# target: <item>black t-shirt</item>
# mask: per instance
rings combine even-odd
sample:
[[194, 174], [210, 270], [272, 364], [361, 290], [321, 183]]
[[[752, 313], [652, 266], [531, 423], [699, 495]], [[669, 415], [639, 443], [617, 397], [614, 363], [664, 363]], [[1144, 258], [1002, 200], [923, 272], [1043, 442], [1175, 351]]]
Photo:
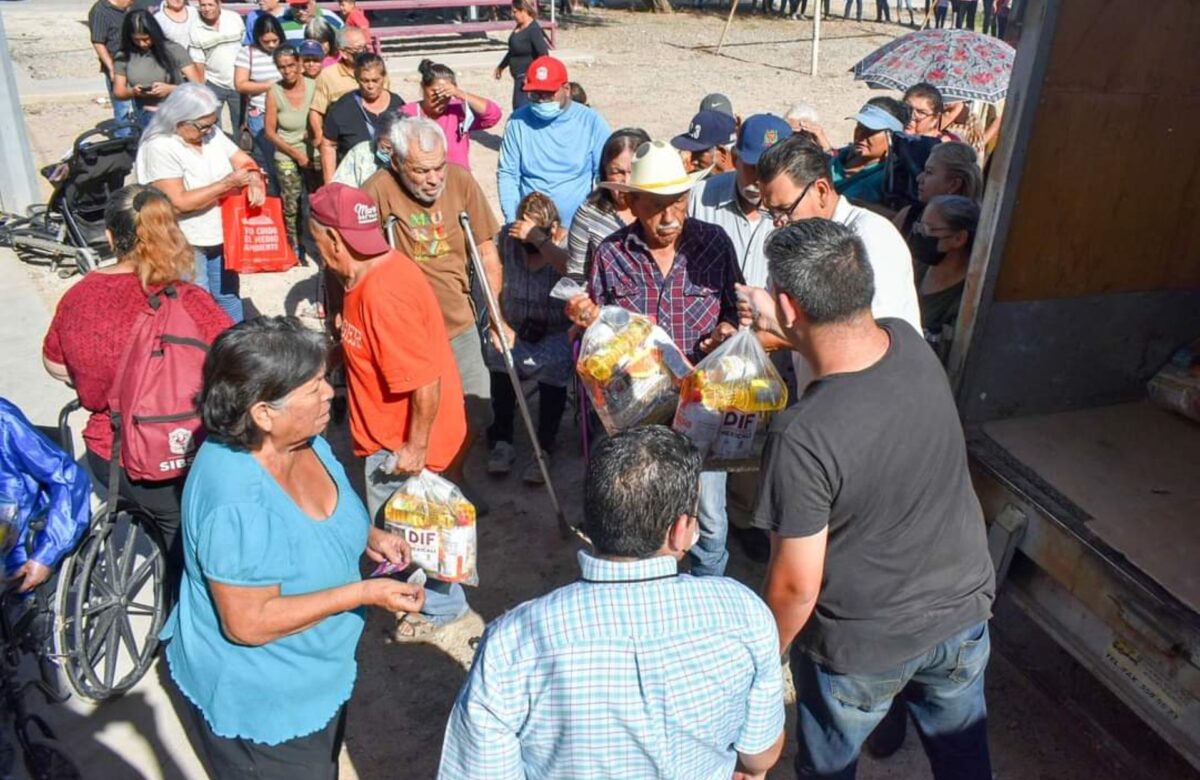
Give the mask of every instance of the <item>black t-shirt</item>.
[[536, 20], [523, 29], [510, 34], [508, 41], [508, 50], [500, 64], [501, 68], [508, 67], [513, 78], [523, 77], [532, 61], [541, 56], [549, 55], [549, 48], [545, 33]]
[[379, 114], [373, 114], [362, 103], [358, 90], [353, 90], [335, 101], [325, 113], [323, 128], [325, 138], [336, 141], [336, 159], [339, 163], [356, 144], [373, 139], [372, 130], [377, 127], [380, 117], [389, 112], [397, 112], [404, 104], [404, 100], [394, 93], [390, 93], [389, 103], [386, 109]]
[[968, 474], [964, 436], [944, 370], [922, 337], [900, 319], [879, 320], [891, 336], [891, 346], [880, 361], [863, 371], [827, 376], [812, 382], [796, 406], [781, 413], [772, 424], [764, 456], [754, 524], [788, 538], [808, 537], [829, 527], [823, 580], [815, 611], [796, 641], [798, 649], [818, 662], [840, 673], [875, 673], [893, 669], [955, 633], [989, 618], [995, 587], [982, 513]]

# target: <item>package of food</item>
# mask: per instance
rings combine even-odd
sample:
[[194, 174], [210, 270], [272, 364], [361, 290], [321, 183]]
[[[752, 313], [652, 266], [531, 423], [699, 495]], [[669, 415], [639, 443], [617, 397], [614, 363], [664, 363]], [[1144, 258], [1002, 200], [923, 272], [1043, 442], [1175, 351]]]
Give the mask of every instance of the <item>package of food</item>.
[[743, 458], [753, 453], [755, 434], [765, 430], [765, 423], [771, 413], [785, 408], [787, 403], [786, 385], [751, 330], [743, 327], [703, 359], [684, 381], [672, 428], [688, 436], [705, 456], [720, 460]]
[[1159, 371], [1149, 382], [1147, 387], [1150, 400], [1158, 406], [1181, 414], [1195, 420], [1200, 421], [1200, 341], [1189, 346], [1179, 349], [1173, 356], [1170, 362]]
[[420, 474], [406, 479], [386, 501], [384, 512], [386, 530], [400, 535], [409, 543], [413, 561], [435, 579], [467, 585], [477, 585], [476, 556], [476, 510], [456, 485], [442, 477], [424, 469]]
[[589, 398], [606, 430], [611, 433], [646, 424], [664, 423], [670, 419], [677, 402], [679, 385], [691, 369], [690, 363], [666, 333], [646, 317], [617, 306], [600, 307], [597, 318], [584, 332], [576, 369], [587, 390]]

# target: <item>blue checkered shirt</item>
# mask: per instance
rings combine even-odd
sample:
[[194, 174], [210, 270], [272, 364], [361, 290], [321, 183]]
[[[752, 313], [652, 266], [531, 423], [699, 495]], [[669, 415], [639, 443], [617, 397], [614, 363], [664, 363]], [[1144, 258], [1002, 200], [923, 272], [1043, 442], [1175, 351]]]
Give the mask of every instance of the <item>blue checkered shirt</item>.
[[784, 728], [783, 684], [775, 623], [767, 607], [753, 592], [730, 578], [678, 575], [674, 558], [663, 556], [632, 562], [607, 561], [580, 551], [581, 580], [516, 608], [490, 624], [451, 714], [444, 742], [439, 778], [445, 780], [628, 778], [729, 779], [739, 753], [755, 755], [771, 747]]

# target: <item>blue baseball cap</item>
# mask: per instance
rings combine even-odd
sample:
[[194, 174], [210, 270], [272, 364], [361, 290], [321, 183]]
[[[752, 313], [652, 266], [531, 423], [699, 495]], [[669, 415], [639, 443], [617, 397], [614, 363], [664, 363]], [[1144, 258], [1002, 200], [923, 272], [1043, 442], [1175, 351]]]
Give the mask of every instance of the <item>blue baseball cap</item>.
[[675, 148], [691, 152], [703, 151], [719, 145], [727, 145], [734, 142], [736, 137], [736, 120], [732, 116], [715, 111], [700, 111], [692, 118], [687, 132], [676, 136], [670, 142]]
[[881, 107], [868, 103], [863, 106], [855, 115], [846, 119], [852, 119], [863, 126], [874, 131], [889, 131], [897, 133], [903, 132], [904, 128], [900, 120]]
[[325, 54], [324, 49], [318, 41], [310, 39], [306, 39], [299, 44], [298, 49], [298, 55], [301, 57], [320, 57], [324, 58]]
[[749, 117], [743, 122], [735, 149], [739, 160], [750, 165], [757, 165], [761, 156], [768, 148], [792, 135], [793, 131], [786, 121], [779, 117], [769, 114], [757, 114]]

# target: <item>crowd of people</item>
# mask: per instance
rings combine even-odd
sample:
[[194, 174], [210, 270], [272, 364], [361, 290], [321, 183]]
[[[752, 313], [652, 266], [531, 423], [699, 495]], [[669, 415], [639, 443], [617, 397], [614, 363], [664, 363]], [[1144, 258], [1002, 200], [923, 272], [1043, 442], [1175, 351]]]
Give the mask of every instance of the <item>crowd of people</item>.
[[[994, 579], [953, 397], [944, 372], [980, 219], [982, 168], [999, 123], [978, 130], [929, 83], [867, 101], [855, 115], [852, 140], [832, 145], [811, 105], [739, 115], [727, 95], [704, 95], [686, 129], [661, 140], [634, 126], [612, 131], [600, 112], [581, 101], [564, 65], [539, 46], [535, 4], [513, 0], [517, 29], [504, 63], [514, 77], [514, 110], [505, 120], [497, 174], [500, 219], [471, 169], [471, 132], [501, 124], [501, 107], [462, 88], [450, 67], [422, 61], [418, 101], [400, 98], [352, 0], [333, 15], [310, 2], [264, 2], [244, 20], [215, 0], [167, 0], [154, 15], [123, 0], [98, 0], [89, 21], [118, 115], [141, 126], [133, 183], [109, 202], [104, 219], [117, 261], [87, 274], [63, 296], [42, 346], [46, 371], [74, 388], [91, 416], [84, 431], [89, 468], [102, 485], [109, 479], [164, 542], [172, 609], [163, 632], [168, 676], [186, 701], [184, 716], [213, 777], [335, 778], [366, 605], [397, 614], [396, 641], [422, 641], [473, 614], [461, 584], [361, 575], [360, 558], [410, 567], [409, 544], [382, 529], [385, 502], [403, 481], [428, 469], [459, 485], [483, 517], [490, 509], [464, 477], [473, 443], [486, 436], [486, 472], [501, 478], [518, 464], [514, 394], [503, 352], [537, 388], [536, 440], [554, 452], [573, 374], [572, 341], [610, 305], [650, 317], [694, 364], [741, 328], [752, 328], [791, 388], [792, 404], [773, 420], [756, 476], [709, 469], [685, 437], [660, 426], [637, 427], [595, 441], [583, 483], [581, 579], [500, 615], [471, 645], [476, 656], [446, 726], [441, 778], [765, 777], [785, 746], [782, 655], [796, 685], [796, 772], [803, 778], [852, 778], [863, 746], [880, 756], [896, 748], [911, 715], [937, 778], [991, 778], [983, 686]], [[206, 433], [185, 478], [151, 482], [108, 467], [114, 443], [109, 411], [119, 361], [151, 294], [168, 289], [209, 346], [195, 402]], [[226, 268], [220, 199], [232, 193], [282, 198], [289, 243], [319, 266], [321, 329], [287, 316], [245, 318], [237, 275]], [[332, 377], [345, 381], [353, 456], [361, 460], [366, 492], [359, 496], [323, 433], [331, 423]], [[24, 590], [44, 582], [70, 546], [60, 526], [55, 543], [12, 565]], [[765, 569], [761, 591], [725, 577], [730, 531]], [[470, 248], [499, 304], [500, 319], [482, 319]], [[565, 278], [587, 290], [564, 304], [550, 293]], [[519, 470], [526, 483], [544, 480], [532, 458]], [[37, 494], [42, 484], [31, 477], [4, 490]], [[896, 171], [919, 155], [909, 182]]]

